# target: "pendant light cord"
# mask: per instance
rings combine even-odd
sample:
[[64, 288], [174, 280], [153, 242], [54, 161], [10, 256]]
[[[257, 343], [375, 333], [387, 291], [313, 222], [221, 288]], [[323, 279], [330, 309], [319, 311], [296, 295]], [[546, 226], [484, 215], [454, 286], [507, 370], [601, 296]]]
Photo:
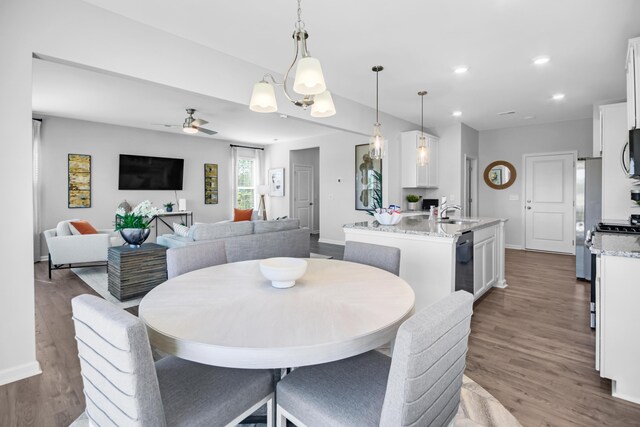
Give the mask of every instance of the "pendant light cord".
[[424, 95], [421, 95], [421, 131], [423, 138], [424, 136]]
[[379, 123], [379, 104], [378, 100], [379, 96], [379, 80], [378, 82], [379, 75], [379, 71], [376, 71], [376, 123]]

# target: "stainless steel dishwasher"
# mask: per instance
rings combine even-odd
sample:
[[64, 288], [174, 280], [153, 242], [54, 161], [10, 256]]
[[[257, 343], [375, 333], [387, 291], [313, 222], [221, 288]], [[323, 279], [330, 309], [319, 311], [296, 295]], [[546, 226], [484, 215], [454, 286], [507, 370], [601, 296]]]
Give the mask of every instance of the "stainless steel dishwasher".
[[460, 236], [456, 244], [456, 256], [455, 279], [455, 291], [464, 290], [474, 295], [474, 271], [473, 248], [474, 244], [473, 233], [472, 231], [466, 231]]

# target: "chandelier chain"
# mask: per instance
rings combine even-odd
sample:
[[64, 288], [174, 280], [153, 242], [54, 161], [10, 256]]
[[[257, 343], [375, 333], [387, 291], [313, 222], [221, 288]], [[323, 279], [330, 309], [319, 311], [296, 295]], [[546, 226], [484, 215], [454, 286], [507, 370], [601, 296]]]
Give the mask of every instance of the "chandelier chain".
[[305, 24], [301, 17], [302, 13], [301, 2], [301, 0], [298, 0], [298, 4], [297, 15], [298, 19], [295, 25], [295, 28], [299, 31], [304, 30], [305, 26]]

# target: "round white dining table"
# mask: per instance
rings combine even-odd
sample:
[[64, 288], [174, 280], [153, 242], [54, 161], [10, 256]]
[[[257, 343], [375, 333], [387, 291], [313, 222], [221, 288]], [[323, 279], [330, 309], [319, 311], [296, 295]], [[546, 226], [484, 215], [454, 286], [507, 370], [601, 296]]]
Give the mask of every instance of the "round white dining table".
[[305, 273], [291, 289], [276, 289], [260, 272], [258, 260], [224, 264], [193, 271], [166, 281], [149, 292], [142, 300], [139, 307], [139, 316], [146, 324], [151, 344], [161, 351], [195, 362], [223, 367], [259, 369], [296, 367], [323, 363], [347, 358], [376, 348], [393, 340], [400, 324], [412, 314], [415, 299], [413, 290], [404, 280], [386, 271], [365, 265], [343, 261], [311, 258], [307, 260], [308, 266]]

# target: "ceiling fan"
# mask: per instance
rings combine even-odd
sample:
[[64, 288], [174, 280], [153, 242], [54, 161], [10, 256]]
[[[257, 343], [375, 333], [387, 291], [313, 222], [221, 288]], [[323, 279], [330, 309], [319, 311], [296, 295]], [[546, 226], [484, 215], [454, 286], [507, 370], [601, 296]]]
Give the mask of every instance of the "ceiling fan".
[[196, 111], [196, 109], [189, 108], [185, 111], [189, 114], [182, 125], [165, 124], [161, 124], [162, 126], [169, 127], [182, 127], [183, 132], [193, 134], [201, 132], [208, 135], [214, 135], [219, 132], [201, 127], [210, 122], [202, 119], [197, 119], [192, 116]]

